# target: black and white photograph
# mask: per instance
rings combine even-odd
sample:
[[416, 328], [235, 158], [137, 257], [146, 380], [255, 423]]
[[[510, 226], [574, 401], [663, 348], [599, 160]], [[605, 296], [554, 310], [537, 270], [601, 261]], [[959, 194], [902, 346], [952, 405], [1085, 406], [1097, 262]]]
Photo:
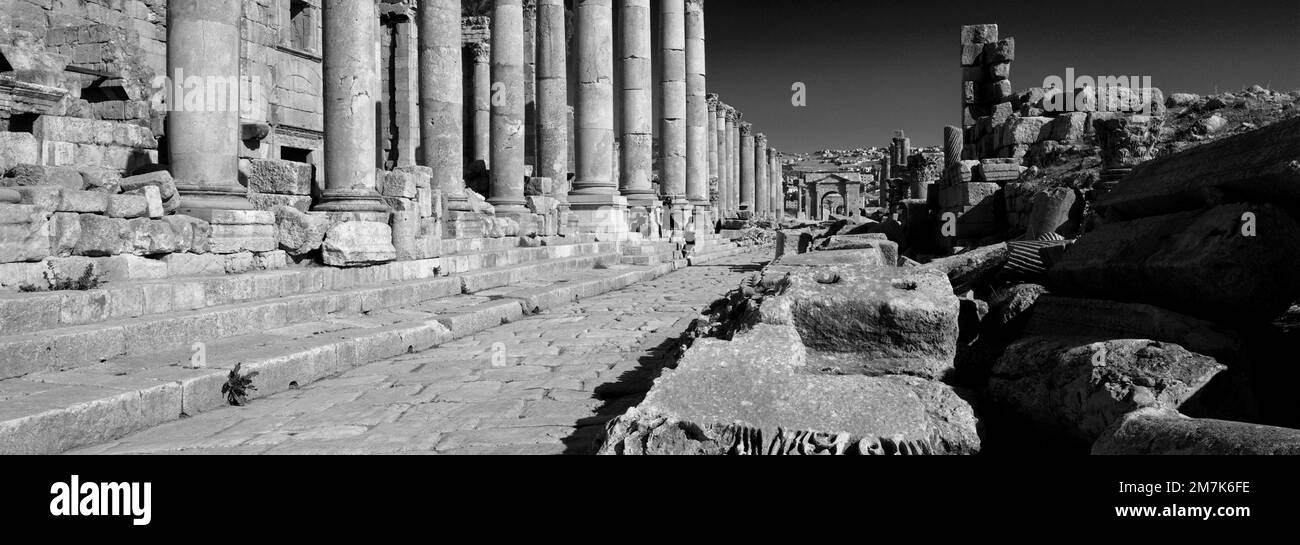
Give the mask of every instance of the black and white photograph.
[[[0, 0], [0, 459], [35, 483], [0, 492], [51, 529], [89, 515], [122, 530], [208, 515], [176, 509], [191, 498], [168, 478], [267, 502], [308, 502], [318, 489], [260, 486], [276, 474], [334, 474], [338, 486], [382, 486], [359, 476], [381, 466], [432, 486], [436, 475], [479, 475], [595, 473], [692, 486], [728, 463], [671, 462], [673, 471], [625, 457], [744, 456], [923, 457], [931, 461], [858, 461], [818, 467], [772, 460], [744, 472], [808, 471], [858, 484], [907, 474], [1014, 474], [1019, 487], [1060, 477], [1077, 484], [998, 500], [1029, 505], [1064, 496], [1088, 506], [1080, 521], [1261, 519], [1296, 510], [1260, 497], [1300, 485], [1257, 456], [1300, 454], [1300, 0], [1028, 2], [785, 0]], [[537, 459], [595, 457], [573, 465]]]

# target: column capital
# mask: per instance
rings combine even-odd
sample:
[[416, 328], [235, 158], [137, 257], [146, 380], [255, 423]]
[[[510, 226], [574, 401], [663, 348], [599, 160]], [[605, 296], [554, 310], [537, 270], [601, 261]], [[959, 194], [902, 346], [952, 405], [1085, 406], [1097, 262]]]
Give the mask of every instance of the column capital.
[[686, 7], [688, 11], [693, 10], [702, 10], [704, 6], [704, 0], [686, 0]]
[[767, 136], [762, 133], [756, 133], [755, 138], [756, 142], [758, 145], [766, 147], [767, 143]]
[[719, 95], [715, 93], [706, 93], [706, 99], [711, 108], [716, 110], [721, 108], [722, 106], [719, 100]]
[[[742, 137], [751, 136], [753, 127], [751, 123], [741, 121], [737, 123]], [[740, 115], [741, 114], [737, 113], [737, 119], [740, 120]]]
[[480, 63], [489, 63], [491, 60], [491, 46], [489, 42], [472, 42], [466, 46], [470, 53], [473, 62]]

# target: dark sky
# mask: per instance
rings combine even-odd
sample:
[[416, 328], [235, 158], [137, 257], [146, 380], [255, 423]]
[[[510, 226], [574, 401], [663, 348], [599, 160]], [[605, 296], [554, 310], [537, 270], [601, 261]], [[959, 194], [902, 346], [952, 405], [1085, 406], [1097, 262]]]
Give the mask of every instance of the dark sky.
[[[895, 129], [905, 129], [915, 145], [939, 145], [943, 126], [960, 122], [960, 25], [999, 23], [1002, 37], [1016, 37], [1017, 57], [1010, 76], [1016, 90], [1042, 85], [1043, 78], [1074, 67], [1080, 75], [1151, 75], [1154, 85], [1166, 92], [1212, 93], [1257, 84], [1288, 91], [1300, 89], [1300, 0], [1123, 0], [1054, 1], [1046, 0], [950, 1], [852, 0], [707, 0], [708, 88], [736, 107], [782, 151], [812, 151], [825, 148], [851, 148], [886, 144]], [[808, 107], [792, 108], [790, 86], [798, 80], [808, 85]]]

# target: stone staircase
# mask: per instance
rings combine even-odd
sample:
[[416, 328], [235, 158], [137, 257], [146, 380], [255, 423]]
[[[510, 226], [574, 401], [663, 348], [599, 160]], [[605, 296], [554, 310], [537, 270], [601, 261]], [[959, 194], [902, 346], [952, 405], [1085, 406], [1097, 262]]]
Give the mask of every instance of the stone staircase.
[[689, 265], [693, 266], [705, 264], [718, 259], [744, 252], [747, 247], [746, 241], [734, 241], [720, 234], [708, 233], [706, 234], [696, 234], [691, 238], [687, 253]]
[[307, 267], [234, 275], [126, 281], [87, 291], [0, 293], [0, 455], [53, 453], [109, 440], [175, 419], [227, 405], [220, 389], [237, 363], [244, 373], [255, 371], [253, 398], [303, 386], [371, 361], [422, 350], [553, 307], [657, 277], [685, 265], [669, 245], [586, 241], [522, 248], [523, 239], [447, 240], [442, 258], [351, 269]]

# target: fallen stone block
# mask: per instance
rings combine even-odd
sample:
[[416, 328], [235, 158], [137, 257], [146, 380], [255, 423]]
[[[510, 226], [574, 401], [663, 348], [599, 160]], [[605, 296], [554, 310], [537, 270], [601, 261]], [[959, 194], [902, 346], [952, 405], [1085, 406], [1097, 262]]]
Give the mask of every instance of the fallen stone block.
[[1192, 353], [1177, 345], [1155, 341], [1134, 339], [1099, 341], [1075, 337], [1029, 337], [1011, 344], [994, 367], [988, 385], [988, 395], [992, 401], [1025, 419], [1044, 432], [1084, 444], [1092, 444], [1115, 422], [1134, 410], [1152, 407], [1178, 410], [1226, 367], [1209, 357]]
[[92, 168], [82, 170], [81, 174], [83, 181], [83, 189], [91, 191], [98, 191], [110, 194], [116, 194], [121, 192], [121, 184], [122, 176], [117, 170], [111, 169], [97, 169]]
[[1048, 140], [1066, 143], [1082, 140], [1088, 132], [1088, 112], [1069, 112], [1055, 118], [1044, 128], [1045, 136], [1044, 140]]
[[276, 220], [276, 237], [278, 245], [291, 255], [297, 256], [305, 254], [320, 248], [330, 224], [329, 219], [323, 216], [307, 214], [295, 208], [286, 206], [281, 206], [274, 209]]
[[254, 159], [249, 161], [246, 172], [247, 178], [247, 186], [251, 193], [302, 196], [310, 195], [313, 177], [313, 166], [309, 164], [282, 160], [262, 159]]
[[859, 235], [836, 235], [823, 240], [817, 246], [818, 251], [872, 250], [881, 253], [881, 265], [896, 266], [899, 253], [897, 244], [888, 240], [887, 236], [882, 233], [872, 233]]
[[[932, 269], [845, 265], [811, 268], [782, 265], [770, 267], [766, 274], [781, 279], [777, 295], [766, 297], [760, 309], [762, 323], [796, 327], [816, 366], [851, 374], [882, 375], [894, 374], [941, 378], [952, 370], [957, 345], [960, 304], [944, 274]], [[810, 255], [857, 252], [815, 252]]]
[[80, 236], [77, 240], [73, 253], [80, 256], [101, 257], [121, 254], [128, 239], [127, 219], [113, 218], [91, 214], [82, 214], [78, 216], [80, 223]]
[[1162, 410], [1153, 408], [1133, 412], [1115, 423], [1092, 447], [1092, 455], [1300, 455], [1300, 430], [1229, 421], [1188, 418], [1172, 410]]
[[[1032, 209], [1027, 227], [1027, 236], [1034, 239], [1046, 234], [1055, 233], [1059, 234], [1063, 230], [1068, 232], [1074, 229], [1067, 229], [1071, 221], [1077, 198], [1073, 189], [1063, 187], [1047, 189], [1035, 194]], [[1079, 210], [1080, 216], [1083, 210]]]
[[[1294, 273], [1300, 266], [1300, 226], [1281, 209], [1268, 205], [1231, 204], [1204, 211], [1187, 212], [1108, 224], [1081, 237], [1049, 272], [1053, 285], [1061, 294], [1154, 305], [1221, 322], [1237, 320], [1268, 321], [1284, 313], [1300, 296], [1300, 276]], [[1249, 213], [1254, 222], [1253, 237], [1244, 232], [1243, 218]]]
[[90, 213], [103, 214], [108, 206], [108, 195], [102, 192], [75, 190], [64, 188], [60, 193], [60, 201], [56, 210], [60, 212]]
[[273, 270], [284, 269], [290, 265], [290, 260], [288, 254], [281, 250], [274, 250], [276, 251], [255, 253], [253, 259], [254, 268], [258, 270]]
[[146, 280], [156, 280], [168, 278], [169, 266], [165, 261], [134, 255], [119, 255], [100, 260], [100, 267], [103, 272], [103, 279], [109, 281]]
[[1300, 213], [1300, 118], [1292, 118], [1252, 131], [1188, 149], [1182, 152], [1148, 161], [1136, 166], [1124, 180], [1095, 204], [1096, 210], [1106, 218], [1117, 221], [1213, 207], [1230, 202], [1254, 202], [1267, 203], [1284, 208], [1293, 214]]
[[1044, 295], [1037, 298], [1029, 312], [1024, 330], [1025, 335], [1056, 335], [1066, 331], [1075, 336], [1102, 338], [1143, 338], [1177, 344], [1195, 352], [1227, 361], [1237, 361], [1243, 340], [1229, 329], [1211, 322], [1150, 305], [1091, 299], [1070, 298], [1051, 295]]
[[[989, 302], [990, 312], [984, 323], [990, 327], [995, 328], [1005, 336], [1013, 336], [1021, 330], [1029, 319], [1031, 312], [1042, 298], [1050, 292], [1046, 287], [1035, 284], [1016, 284], [994, 292]], [[1059, 332], [1070, 332], [1074, 334], [1081, 334], [1072, 329], [1067, 328], [1055, 330]], [[1040, 335], [1046, 335], [1051, 333], [1036, 333]]]
[[177, 252], [179, 248], [178, 238], [168, 223], [163, 221], [146, 218], [138, 218], [127, 221], [126, 244], [123, 248], [124, 253], [131, 253], [138, 256], [146, 256], [173, 253]]
[[71, 213], [56, 213], [51, 216], [49, 225], [50, 233], [50, 251], [52, 256], [66, 257], [74, 254], [81, 235], [81, 222], [79, 214]]
[[935, 260], [922, 266], [922, 268], [938, 270], [948, 275], [950, 281], [956, 290], [960, 292], [970, 291], [975, 285], [988, 283], [990, 277], [1005, 265], [1009, 256], [1009, 248], [1004, 244], [998, 244], [979, 248], [957, 255]]
[[0, 204], [0, 263], [11, 263], [37, 261], [49, 256], [51, 251], [49, 224], [45, 214], [36, 206], [17, 204]]
[[322, 253], [325, 264], [338, 267], [364, 266], [396, 260], [396, 249], [392, 243], [392, 231], [389, 225], [383, 223], [354, 221], [335, 224], [328, 229], [322, 247]]
[[136, 191], [147, 186], [154, 186], [159, 188], [161, 198], [166, 201], [172, 199], [176, 194], [176, 190], [175, 183], [170, 173], [164, 170], [163, 170], [127, 177], [121, 180], [122, 193], [128, 193]]
[[169, 224], [177, 239], [177, 250], [197, 254], [203, 254], [208, 253], [210, 244], [209, 242], [212, 230], [210, 225], [205, 221], [185, 215], [170, 215], [160, 219]]
[[642, 403], [611, 423], [601, 455], [779, 455], [974, 454], [980, 449], [978, 424], [971, 406], [951, 388], [940, 383], [912, 377], [817, 376], [806, 371], [799, 336], [790, 327], [760, 326], [730, 342], [713, 339], [699, 341], [687, 352], [675, 370], [665, 370]]
[[38, 186], [26, 186], [13, 188], [13, 190], [19, 193], [21, 204], [32, 205], [46, 214], [52, 214], [58, 210], [62, 202], [62, 193], [64, 188], [52, 185], [42, 185]]
[[19, 204], [22, 200], [22, 194], [10, 188], [0, 188], [0, 204]]
[[893, 266], [884, 261], [882, 252], [876, 251], [820, 251], [801, 254], [784, 256], [779, 264], [788, 267], [824, 267], [838, 265]]
[[[148, 216], [150, 211], [149, 203], [145, 197], [141, 195], [121, 194], [115, 194], [111, 195], [106, 195], [107, 199], [107, 206], [104, 214], [113, 218], [136, 218]], [[159, 203], [159, 208], [161, 211], [161, 203]]]

